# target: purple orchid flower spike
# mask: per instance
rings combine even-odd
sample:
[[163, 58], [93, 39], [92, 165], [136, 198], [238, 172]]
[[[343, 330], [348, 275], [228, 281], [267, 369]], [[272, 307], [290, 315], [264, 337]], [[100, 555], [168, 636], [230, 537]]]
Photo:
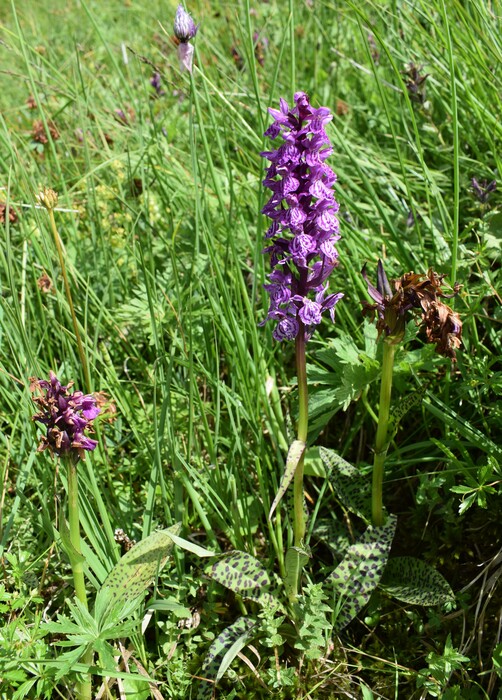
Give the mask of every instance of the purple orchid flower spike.
[[261, 153], [270, 163], [263, 184], [272, 191], [272, 195], [262, 211], [273, 221], [264, 237], [272, 242], [262, 252], [270, 254], [272, 270], [265, 288], [270, 296], [270, 304], [266, 320], [277, 322], [273, 335], [276, 340], [293, 340], [302, 331], [308, 339], [326, 311], [334, 321], [335, 304], [343, 297], [342, 293], [328, 294], [327, 278], [338, 264], [338, 253], [334, 244], [340, 239], [337, 214], [339, 207], [332, 190], [337, 176], [325, 162], [333, 151], [324, 127], [333, 119], [330, 111], [327, 107], [313, 108], [306, 94], [298, 91], [294, 97], [295, 106], [291, 108], [282, 97], [278, 109], [268, 109], [274, 120], [264, 135], [274, 139], [281, 135], [284, 142], [275, 150]]
[[32, 418], [46, 427], [46, 435], [41, 437], [39, 451], [49, 449], [52, 455], [63, 456], [73, 455], [81, 458], [85, 457], [85, 451], [93, 451], [98, 443], [84, 434], [86, 430], [92, 430], [92, 422], [100, 414], [100, 409], [96, 404], [96, 398], [92, 395], [84, 395], [81, 391], [70, 392], [73, 382], [63, 387], [54, 373], [50, 372], [50, 381], [34, 378], [30, 379], [30, 388], [34, 395], [33, 400], [41, 410]]

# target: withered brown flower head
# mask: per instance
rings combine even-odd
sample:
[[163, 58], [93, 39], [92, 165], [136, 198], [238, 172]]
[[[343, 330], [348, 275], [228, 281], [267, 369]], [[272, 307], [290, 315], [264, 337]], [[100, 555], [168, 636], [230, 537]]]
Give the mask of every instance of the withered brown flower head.
[[49, 277], [45, 271], [37, 281], [37, 285], [40, 290], [45, 293], [49, 293], [53, 287], [53, 283], [50, 277]]
[[423, 105], [425, 101], [425, 82], [429, 76], [429, 74], [422, 74], [422, 66], [418, 66], [413, 63], [409, 63], [404, 71], [405, 79], [404, 80], [410, 99], [418, 104]]
[[15, 209], [14, 210], [10, 204], [8, 208], [6, 202], [0, 202], [0, 224], [5, 224], [7, 215], [11, 224], [16, 223], [18, 219], [18, 215]]
[[[32, 125], [32, 134], [33, 140], [39, 143], [43, 144], [47, 144], [49, 139], [42, 120], [35, 120]], [[48, 120], [47, 125], [50, 136], [54, 141], [59, 139], [60, 135], [58, 130], [56, 126], [52, 120]]]
[[363, 301], [363, 314], [373, 318], [376, 312], [379, 336], [384, 332], [387, 342], [394, 344], [402, 342], [406, 324], [409, 319], [409, 312], [421, 310], [419, 327], [425, 331], [428, 342], [435, 343], [437, 352], [456, 361], [456, 350], [461, 346], [462, 323], [457, 313], [444, 303], [440, 298], [451, 298], [458, 293], [461, 285], [455, 284], [451, 293], [446, 293], [442, 286], [445, 275], [438, 275], [431, 267], [426, 275], [409, 272], [392, 282], [393, 290], [388, 280], [381, 260], [379, 260], [377, 271], [377, 288], [373, 286], [367, 277], [366, 266], [362, 269], [362, 274], [368, 286], [368, 292], [376, 304]]

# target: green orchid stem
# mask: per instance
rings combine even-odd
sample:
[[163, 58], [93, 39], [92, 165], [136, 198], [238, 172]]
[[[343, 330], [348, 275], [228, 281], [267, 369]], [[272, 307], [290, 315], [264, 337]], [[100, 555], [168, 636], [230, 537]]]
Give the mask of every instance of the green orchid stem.
[[383, 353], [382, 372], [377, 430], [376, 434], [372, 484], [372, 522], [374, 526], [382, 526], [385, 520], [383, 510], [383, 481], [385, 460], [389, 444], [388, 435], [393, 370], [396, 345], [384, 341]]
[[[298, 334], [296, 338], [296, 362], [298, 387], [299, 417], [297, 431], [297, 439], [303, 442], [307, 441], [308, 425], [308, 392], [306, 368], [306, 345], [304, 324], [300, 321]], [[293, 486], [294, 514], [294, 547], [303, 548], [306, 528], [306, 521], [304, 507], [304, 489], [303, 485], [304, 469], [304, 457], [302, 456], [296, 468]], [[299, 581], [296, 581], [296, 588], [293, 592], [292, 598], [296, 599]]]
[[58, 254], [60, 266], [64, 282], [65, 292], [71, 315], [73, 327], [77, 344], [80, 361], [83, 369], [87, 392], [91, 390], [89, 369], [88, 367], [87, 358], [85, 354], [74, 307], [63, 252], [63, 246], [56, 225], [53, 208], [47, 208], [49, 216], [50, 224]]
[[[68, 509], [69, 531], [72, 551], [69, 552], [70, 563], [72, 568], [76, 596], [85, 608], [88, 609], [88, 604], [84, 577], [83, 558], [81, 551], [80, 536], [80, 523], [78, 497], [78, 485], [77, 468], [78, 458], [69, 457], [66, 461], [67, 467]], [[84, 678], [86, 679], [77, 685], [77, 698], [80, 700], [91, 700], [92, 693], [91, 676]], [[92, 649], [85, 653], [83, 659], [83, 663], [90, 666], [93, 662], [93, 654]]]

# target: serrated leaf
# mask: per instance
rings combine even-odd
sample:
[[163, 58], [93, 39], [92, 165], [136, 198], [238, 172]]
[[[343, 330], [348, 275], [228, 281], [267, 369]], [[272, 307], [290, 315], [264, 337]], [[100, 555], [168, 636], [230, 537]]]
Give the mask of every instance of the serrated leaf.
[[246, 644], [252, 636], [252, 632], [256, 624], [253, 620], [244, 617], [240, 617], [222, 632], [211, 645], [204, 661], [201, 671], [206, 680], [201, 681], [198, 691], [197, 700], [208, 700], [212, 698], [215, 684], [223, 675], [235, 657]]
[[343, 560], [329, 576], [326, 582], [333, 585], [335, 598], [338, 606], [338, 614], [335, 625], [337, 631], [343, 629], [358, 613], [368, 601], [372, 593], [379, 583], [386, 565], [396, 526], [397, 520], [396, 516], [389, 515], [385, 524], [380, 527], [369, 526], [356, 543], [350, 546]]
[[320, 455], [324, 465], [328, 479], [332, 485], [337, 497], [344, 507], [367, 522], [371, 520], [371, 506], [370, 502], [371, 490], [370, 480], [366, 476], [361, 474], [355, 467], [345, 460], [334, 451], [320, 446]]
[[389, 560], [381, 581], [380, 586], [385, 592], [401, 601], [412, 604], [428, 606], [439, 605], [452, 601], [456, 598], [451, 588], [443, 576], [429, 564], [413, 557], [397, 557]]
[[309, 554], [304, 550], [298, 547], [290, 547], [286, 553], [285, 562], [285, 576], [284, 583], [286, 594], [290, 599], [294, 592], [298, 590], [298, 581], [302, 570], [309, 558]]
[[123, 556], [108, 575], [102, 586], [103, 594], [111, 593], [114, 608], [126, 603], [134, 601], [143, 594], [165, 564], [174, 544], [171, 534], [177, 535], [182, 527], [179, 522], [167, 529], [155, 532], [135, 545], [127, 552]]
[[234, 551], [217, 558], [217, 560], [206, 572], [210, 577], [229, 589], [248, 598], [259, 601], [263, 593], [262, 589], [270, 584], [270, 580], [267, 572], [259, 561], [248, 553], [238, 551]]
[[277, 506], [283, 497], [287, 490], [289, 485], [293, 479], [297, 467], [304, 454], [306, 445], [304, 441], [294, 440], [290, 446], [288, 452], [284, 474], [283, 475], [277, 493], [271, 506], [268, 518], [270, 520]]

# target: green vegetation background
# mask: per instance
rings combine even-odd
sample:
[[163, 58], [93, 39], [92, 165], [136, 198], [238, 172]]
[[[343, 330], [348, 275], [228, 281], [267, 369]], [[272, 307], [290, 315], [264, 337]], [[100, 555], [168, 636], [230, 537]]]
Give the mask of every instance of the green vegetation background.
[[[359, 310], [366, 293], [360, 270], [383, 257], [389, 277], [432, 267], [463, 286], [454, 304], [464, 323], [464, 346], [453, 369], [409, 330], [409, 343], [396, 359], [395, 401], [426, 382], [428, 399], [410, 413], [389, 456], [385, 496], [387, 507], [400, 516], [395, 552], [417, 554], [442, 571], [459, 597], [459, 608], [448, 615], [380, 600], [375, 603], [379, 623], [355, 622], [341, 642], [355, 698], [360, 677], [383, 697], [415, 697], [415, 675], [431, 651], [442, 653], [449, 633], [456, 648], [468, 657], [455, 683], [497, 693], [492, 658], [499, 642], [496, 588], [484, 585], [498, 569], [501, 389], [500, 253], [502, 230], [499, 189], [484, 203], [473, 194], [471, 178], [488, 183], [499, 178], [501, 55], [498, 3], [458, 2], [200, 1], [187, 7], [199, 24], [193, 77], [180, 73], [171, 32], [176, 2], [30, 2], [0, 5], [0, 200], [11, 205], [17, 220], [4, 222], [0, 250], [0, 478], [0, 553], [4, 575], [2, 650], [9, 661], [26, 659], [17, 679], [4, 674], [0, 697], [9, 697], [33, 657], [55, 653], [36, 633], [42, 618], [62, 608], [69, 568], [52, 541], [62, 492], [53, 461], [37, 453], [28, 379], [52, 371], [81, 388], [105, 393], [109, 411], [99, 427], [100, 448], [81, 465], [82, 511], [91, 586], [101, 581], [119, 555], [113, 532], [118, 527], [137, 540], [178, 520], [208, 547], [245, 549], [274, 567], [287, 541], [284, 513], [272, 525], [266, 520], [293, 433], [295, 396], [292, 348], [272, 341], [270, 327], [257, 327], [265, 315], [263, 240], [263, 133], [270, 120], [266, 110], [300, 90], [335, 113], [331, 135], [341, 217], [340, 266], [332, 276], [331, 289], [344, 292], [335, 326], [326, 323], [310, 345], [311, 441], [332, 447], [363, 470], [371, 463], [378, 371], [378, 353]], [[220, 615], [232, 620], [232, 605], [222, 611], [211, 598], [198, 633], [167, 656], [179, 629], [164, 618], [137, 649], [145, 665], [154, 666], [167, 698], [190, 697], [191, 678], [211, 634], [220, 632]], [[58, 226], [64, 245], [91, 375], [91, 386], [86, 388], [45, 211], [35, 208], [35, 195], [45, 185], [59, 192]], [[322, 528], [334, 528], [342, 512], [322, 478], [307, 482], [314, 552], [309, 575], [332, 565], [337, 546], [318, 535]], [[172, 594], [185, 605], [195, 604], [199, 580], [192, 561], [177, 557]], [[326, 697], [336, 697], [339, 670], [326, 673]], [[161, 95], [149, 84], [154, 71], [161, 75]], [[260, 697], [249, 672], [247, 697]], [[413, 64], [424, 81], [413, 82]]]

